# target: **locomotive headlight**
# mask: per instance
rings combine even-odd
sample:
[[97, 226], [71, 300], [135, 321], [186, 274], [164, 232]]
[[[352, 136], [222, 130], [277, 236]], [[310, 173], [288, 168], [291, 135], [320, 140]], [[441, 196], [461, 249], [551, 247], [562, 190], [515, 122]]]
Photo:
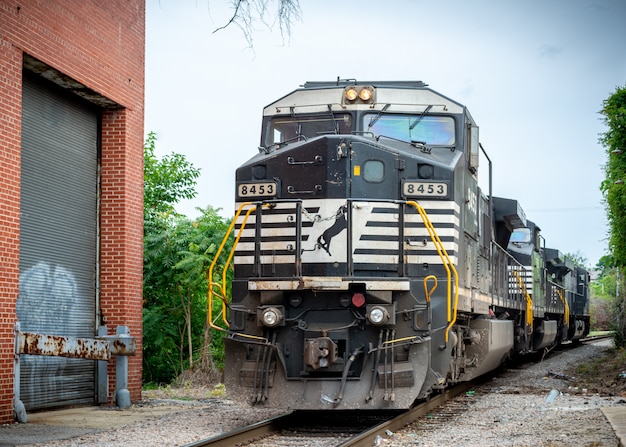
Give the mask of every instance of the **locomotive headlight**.
[[386, 323], [389, 318], [389, 314], [385, 308], [381, 306], [374, 306], [370, 307], [366, 316], [369, 322], [374, 325], [382, 325]]
[[349, 101], [353, 101], [358, 97], [358, 93], [356, 89], [354, 88], [350, 88], [345, 91], [345, 98]]
[[359, 98], [363, 101], [368, 101], [371, 99], [372, 95], [372, 91], [368, 88], [363, 88], [359, 93]]
[[283, 318], [283, 314], [281, 310], [276, 307], [267, 307], [269, 308], [260, 309], [259, 312], [260, 312], [259, 319], [262, 324], [268, 327], [275, 327], [281, 324]]
[[369, 104], [373, 102], [374, 98], [375, 88], [372, 86], [349, 86], [344, 89], [344, 94], [343, 103], [354, 104]]

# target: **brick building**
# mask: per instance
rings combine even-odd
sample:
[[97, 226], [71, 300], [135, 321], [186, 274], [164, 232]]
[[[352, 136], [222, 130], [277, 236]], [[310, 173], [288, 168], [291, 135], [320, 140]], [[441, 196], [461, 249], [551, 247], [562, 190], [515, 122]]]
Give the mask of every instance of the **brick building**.
[[[113, 402], [115, 361], [109, 361], [109, 385], [104, 398], [97, 386], [98, 369], [94, 360], [22, 355], [17, 369], [15, 358], [15, 331], [18, 320], [22, 331], [77, 337], [94, 337], [102, 326], [112, 335], [118, 325], [128, 326], [141, 353], [143, 197], [143, 157], [145, 0], [0, 0], [0, 424], [14, 421], [14, 383], [27, 410], [79, 403]], [[141, 398], [141, 354], [129, 358], [129, 390], [132, 401]]]

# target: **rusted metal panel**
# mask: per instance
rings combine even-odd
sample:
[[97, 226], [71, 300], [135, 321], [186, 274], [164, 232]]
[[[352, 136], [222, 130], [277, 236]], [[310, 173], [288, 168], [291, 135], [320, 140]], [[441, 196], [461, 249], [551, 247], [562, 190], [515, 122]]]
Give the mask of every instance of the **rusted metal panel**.
[[75, 358], [81, 358], [97, 360], [109, 360], [111, 357], [111, 350], [107, 341], [103, 340], [73, 337], [49, 335], [26, 332], [17, 332], [17, 339], [16, 354], [23, 354], [66, 357]]
[[127, 356], [136, 354], [136, 342], [134, 338], [126, 334], [107, 336], [100, 336], [93, 339], [65, 336], [60, 336], [16, 331], [16, 354], [22, 354], [79, 358], [98, 360], [108, 360], [113, 356]]
[[109, 348], [112, 355], [119, 356], [128, 356], [136, 354], [136, 342], [134, 338], [130, 336], [126, 335], [115, 335], [117, 336], [112, 336], [96, 337], [100, 340], [105, 340], [109, 344]]

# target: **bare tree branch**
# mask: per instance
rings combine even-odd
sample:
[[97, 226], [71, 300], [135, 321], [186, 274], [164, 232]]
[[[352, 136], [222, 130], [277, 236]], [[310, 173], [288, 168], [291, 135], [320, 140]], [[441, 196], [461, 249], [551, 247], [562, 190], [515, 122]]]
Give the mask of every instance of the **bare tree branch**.
[[215, 29], [213, 33], [223, 30], [229, 26], [234, 25], [240, 28], [249, 47], [253, 49], [253, 36], [255, 29], [254, 25], [257, 22], [261, 23], [270, 30], [278, 23], [282, 39], [291, 37], [291, 26], [293, 22], [301, 20], [301, 12], [299, 0], [231, 0], [233, 14], [226, 24]]
[[233, 2], [234, 12], [232, 16], [228, 22], [224, 25], [214, 30], [213, 33], [215, 33], [226, 28], [230, 25], [237, 22], [239, 15], [241, 5], [244, 0], [237, 0]]

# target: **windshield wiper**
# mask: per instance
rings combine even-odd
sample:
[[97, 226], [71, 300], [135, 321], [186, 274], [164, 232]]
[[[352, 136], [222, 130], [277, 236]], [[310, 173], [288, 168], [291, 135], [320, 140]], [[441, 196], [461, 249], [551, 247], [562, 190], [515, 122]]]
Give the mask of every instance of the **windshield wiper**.
[[327, 104], [328, 110], [330, 114], [331, 118], [331, 122], [333, 123], [334, 133], [335, 135], [339, 134], [339, 126], [335, 118], [334, 112], [333, 112], [331, 104]]
[[399, 142], [409, 144], [424, 153], [430, 154], [432, 150], [432, 147], [428, 146], [426, 142], [413, 140], [409, 141], [384, 135], [381, 134], [375, 137], [376, 141], [380, 141], [381, 138], [385, 138], [390, 140]]
[[301, 135], [301, 125], [298, 123], [295, 112], [295, 107], [291, 106], [289, 110], [290, 110], [290, 115], [294, 123], [295, 132], [298, 137]]
[[389, 108], [391, 104], [386, 104], [370, 122], [368, 125], [368, 128], [371, 128], [380, 118], [385, 111]]
[[433, 107], [432, 105], [428, 105], [420, 114], [413, 123], [411, 123], [409, 127], [409, 131], [411, 131], [418, 125], [424, 117], [427, 112]]

